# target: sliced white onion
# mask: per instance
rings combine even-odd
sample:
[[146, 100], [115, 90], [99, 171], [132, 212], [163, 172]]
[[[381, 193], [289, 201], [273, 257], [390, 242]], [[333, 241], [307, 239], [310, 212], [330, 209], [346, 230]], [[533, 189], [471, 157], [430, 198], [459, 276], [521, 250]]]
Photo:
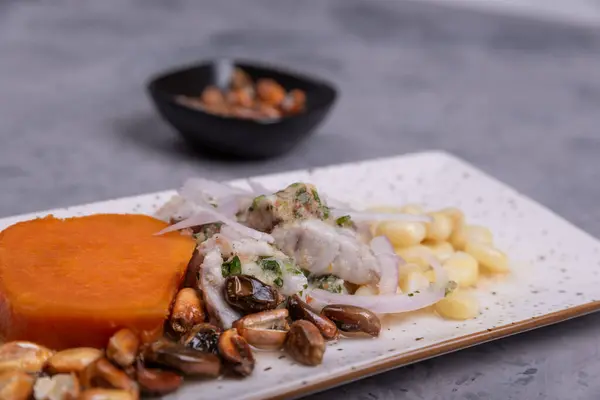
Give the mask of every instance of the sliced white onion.
[[434, 304], [445, 297], [448, 280], [445, 272], [437, 260], [430, 256], [429, 261], [436, 274], [436, 283], [429, 286], [429, 288], [418, 292], [406, 294], [386, 294], [375, 296], [359, 296], [333, 293], [320, 289], [315, 289], [310, 292], [309, 296], [315, 300], [318, 304], [344, 304], [362, 307], [379, 314], [400, 313], [418, 310]]
[[211, 223], [220, 222], [227, 225], [232, 229], [245, 236], [258, 240], [273, 243], [274, 241], [273, 237], [270, 235], [247, 227], [214, 210], [206, 209], [208, 210], [203, 210], [191, 217], [168, 227], [155, 234], [160, 235], [170, 232], [187, 228]]
[[390, 241], [384, 236], [377, 236], [370, 241], [370, 246], [380, 265], [380, 280], [378, 285], [380, 295], [393, 294], [397, 292], [399, 273], [398, 267], [399, 263], [399, 257], [395, 254], [394, 249]]
[[331, 211], [332, 215], [337, 218], [343, 216], [348, 215], [353, 219], [359, 221], [394, 221], [417, 222], [431, 222], [432, 218], [426, 215], [419, 215], [395, 213], [386, 213], [363, 211], [358, 211], [346, 208], [332, 208]]
[[254, 193], [255, 196], [265, 195], [269, 195], [273, 193], [274, 192], [267, 188], [263, 185], [257, 182], [252, 180], [248, 180], [248, 183]]
[[211, 196], [217, 199], [224, 197], [239, 195], [252, 195], [248, 191], [234, 187], [224, 183], [210, 180], [203, 178], [191, 178], [187, 180], [179, 191], [182, 196], [193, 200], [197, 197], [199, 193]]
[[220, 230], [219, 234], [223, 237], [224, 237], [230, 241], [234, 241], [239, 240], [245, 237], [245, 236], [241, 234], [236, 230], [228, 225], [223, 225]]

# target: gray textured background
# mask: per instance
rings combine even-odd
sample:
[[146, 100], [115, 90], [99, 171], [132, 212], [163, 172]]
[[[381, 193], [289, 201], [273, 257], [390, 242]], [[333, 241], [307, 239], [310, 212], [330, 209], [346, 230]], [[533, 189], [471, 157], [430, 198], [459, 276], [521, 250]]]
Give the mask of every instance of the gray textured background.
[[[232, 178], [436, 148], [452, 151], [546, 205], [593, 234], [600, 235], [600, 30], [459, 10], [402, 1], [296, 1], [288, 0], [228, 1], [156, 0], [50, 1], [0, 1], [0, 216], [176, 187], [186, 177], [210, 173], [214, 178]], [[266, 162], [237, 162], [202, 159], [193, 154], [155, 114], [142, 88], [149, 76], [165, 68], [216, 56], [239, 56], [274, 62], [332, 80], [341, 88], [342, 96], [332, 115], [317, 135], [286, 156]], [[314, 396], [313, 400], [343, 397], [349, 400], [394, 399], [600, 399], [600, 315], [590, 316], [383, 374]]]

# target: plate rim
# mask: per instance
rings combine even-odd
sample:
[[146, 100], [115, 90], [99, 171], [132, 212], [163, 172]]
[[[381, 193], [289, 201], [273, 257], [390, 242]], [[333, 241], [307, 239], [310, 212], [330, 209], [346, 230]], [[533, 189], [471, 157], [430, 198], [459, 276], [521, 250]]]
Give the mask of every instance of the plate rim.
[[[264, 399], [273, 400], [297, 398], [329, 389], [354, 381], [418, 362], [517, 334], [566, 321], [575, 318], [600, 311], [600, 300], [593, 300], [586, 303], [571, 306], [563, 309], [456, 337], [426, 346], [394, 354], [372, 361], [365, 365], [354, 367], [350, 370], [327, 375], [275, 393], [265, 393]], [[312, 168], [296, 169], [229, 180], [227, 182], [234, 185], [247, 185], [248, 180], [259, 180], [282, 175], [298, 173], [307, 173], [311, 175], [316, 172], [333, 168], [365, 165], [399, 159], [405, 159], [431, 157], [443, 162], [452, 162], [472, 171], [519, 196], [521, 200], [531, 203], [569, 227], [586, 236], [597, 244], [599, 239], [534, 199], [456, 155], [442, 150], [432, 150], [326, 165]], [[0, 231], [11, 224], [28, 219], [59, 212], [68, 212], [72, 209], [92, 207], [112, 202], [129, 201], [148, 196], [164, 196], [175, 194], [173, 189], [120, 197], [40, 211], [0, 217]]]

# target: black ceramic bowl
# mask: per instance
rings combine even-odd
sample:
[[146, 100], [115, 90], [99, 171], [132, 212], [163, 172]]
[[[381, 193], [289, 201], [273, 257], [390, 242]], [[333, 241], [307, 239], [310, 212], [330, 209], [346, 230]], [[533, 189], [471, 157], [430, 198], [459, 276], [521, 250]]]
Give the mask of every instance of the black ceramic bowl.
[[[213, 61], [162, 74], [152, 79], [148, 85], [148, 91], [159, 113], [167, 121], [191, 144], [198, 149], [246, 158], [264, 158], [280, 155], [289, 151], [304, 138], [308, 137], [325, 118], [335, 101], [337, 94], [336, 89], [330, 84], [317, 79], [260, 64], [240, 61]], [[178, 95], [199, 96], [205, 87], [228, 81], [233, 66], [241, 68], [254, 80], [261, 78], [272, 78], [287, 90], [296, 89], [304, 90], [306, 97], [306, 107], [301, 113], [269, 121], [264, 121], [221, 116], [213, 114], [181, 104], [176, 99]]]

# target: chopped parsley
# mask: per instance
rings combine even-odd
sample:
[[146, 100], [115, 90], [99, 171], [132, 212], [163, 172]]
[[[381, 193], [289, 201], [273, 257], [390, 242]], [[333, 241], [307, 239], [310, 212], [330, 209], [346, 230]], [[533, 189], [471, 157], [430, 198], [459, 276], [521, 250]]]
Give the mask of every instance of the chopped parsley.
[[328, 291], [332, 293], [340, 294], [344, 292], [344, 287], [343, 289], [344, 282], [343, 280], [333, 275], [326, 275], [318, 277], [312, 279], [312, 283], [314, 284], [316, 288], [322, 289]]
[[231, 275], [240, 275], [242, 271], [241, 264], [241, 262], [238, 256], [234, 256], [230, 261], [223, 263], [221, 268], [223, 277], [227, 277]]
[[260, 202], [267, 198], [266, 197], [265, 195], [260, 195], [253, 199], [251, 206], [249, 207], [249, 211], [251, 212], [258, 208], [260, 204]]
[[323, 204], [321, 202], [320, 196], [319, 196], [317, 191], [314, 189], [312, 189], [312, 193], [314, 198], [319, 205]]
[[341, 227], [349, 227], [352, 223], [351, 216], [349, 215], [344, 215], [346, 216], [342, 216], [336, 219], [336, 224]]
[[282, 287], [283, 285], [283, 280], [279, 277], [278, 277], [274, 280], [274, 284], [279, 287]]
[[414, 293], [408, 293], [409, 298], [410, 297], [413, 297], [414, 295]]
[[264, 259], [260, 260], [263, 270], [273, 272], [278, 275], [281, 275], [281, 269], [278, 261], [277, 261], [273, 259]]

